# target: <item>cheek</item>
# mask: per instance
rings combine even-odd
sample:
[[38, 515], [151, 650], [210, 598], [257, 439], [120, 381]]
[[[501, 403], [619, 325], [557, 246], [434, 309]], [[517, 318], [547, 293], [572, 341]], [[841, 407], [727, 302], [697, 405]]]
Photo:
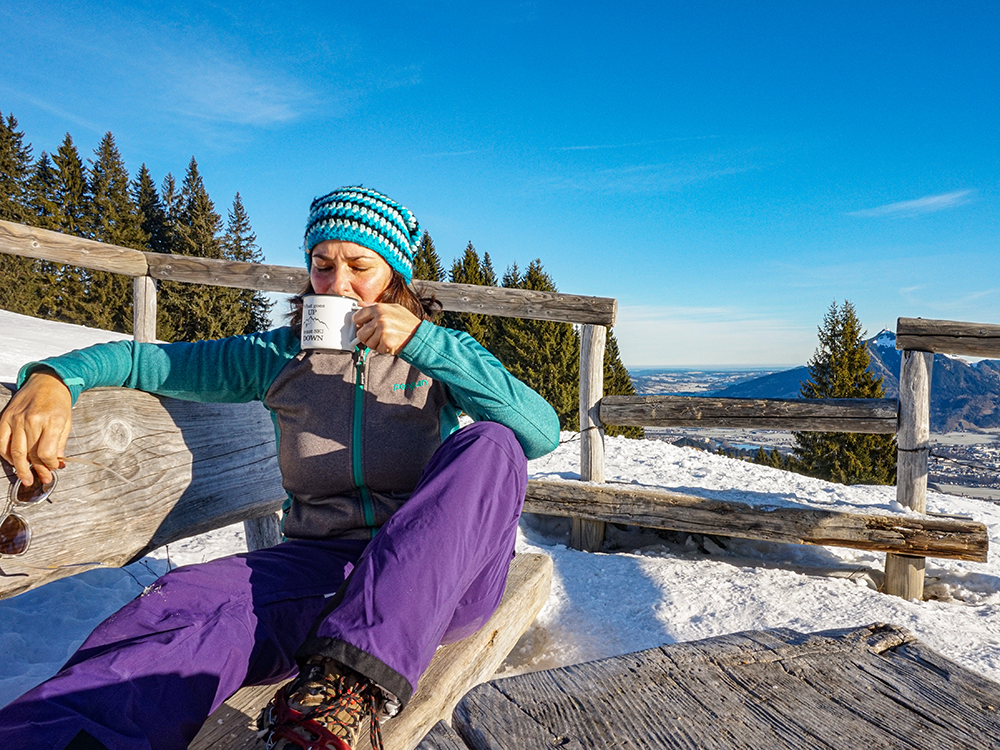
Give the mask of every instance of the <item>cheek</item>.
[[310, 280], [313, 291], [319, 294], [325, 294], [329, 293], [330, 281], [324, 277], [329, 275], [325, 274], [319, 274], [312, 272], [310, 274]]
[[362, 301], [369, 302], [376, 302], [380, 296], [387, 288], [391, 279], [391, 272], [387, 270], [385, 273], [380, 273], [372, 277], [357, 281], [354, 285], [355, 290]]

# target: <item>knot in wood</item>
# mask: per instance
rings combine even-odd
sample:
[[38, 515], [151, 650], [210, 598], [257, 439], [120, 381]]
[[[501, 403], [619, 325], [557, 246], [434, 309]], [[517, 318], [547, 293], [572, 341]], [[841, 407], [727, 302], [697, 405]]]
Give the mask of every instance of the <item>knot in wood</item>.
[[127, 423], [120, 419], [112, 419], [105, 426], [103, 431], [104, 445], [110, 450], [120, 453], [126, 451], [132, 440], [132, 432], [131, 428]]

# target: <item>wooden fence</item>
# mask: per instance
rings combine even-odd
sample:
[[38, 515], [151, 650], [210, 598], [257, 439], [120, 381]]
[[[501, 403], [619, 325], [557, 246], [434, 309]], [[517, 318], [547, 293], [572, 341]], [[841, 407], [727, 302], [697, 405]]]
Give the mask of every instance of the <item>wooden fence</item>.
[[[932, 351], [1000, 357], [1000, 327], [900, 318], [896, 345], [904, 349], [899, 401], [886, 399], [756, 400], [661, 396], [603, 396], [603, 363], [607, 327], [615, 322], [617, 305], [614, 299], [444, 283], [419, 282], [435, 294], [447, 310], [575, 323], [581, 325], [580, 395], [581, 447], [581, 483], [530, 481], [525, 510], [573, 518], [572, 545], [580, 549], [598, 550], [603, 540], [605, 521], [783, 542], [825, 544], [886, 551], [886, 592], [913, 599], [922, 596], [924, 556], [985, 561], [988, 541], [984, 525], [960, 519], [849, 514], [802, 508], [759, 508], [666, 491], [642, 490], [604, 485], [604, 424], [622, 425], [751, 428], [898, 434], [899, 452], [898, 502], [921, 513], [925, 510], [929, 432], [929, 388]], [[298, 293], [309, 278], [304, 269], [141, 252], [0, 221], [0, 252], [126, 274], [134, 278], [134, 327], [136, 341], [155, 341], [156, 278], [273, 292]], [[225, 519], [244, 517], [250, 548], [272, 544], [277, 538], [276, 499], [256, 499], [240, 507], [226, 506]], [[204, 530], [205, 519], [185, 518], [169, 525], [171, 539], [191, 529]], [[65, 575], [52, 570], [27, 573], [32, 580]], [[151, 542], [135, 542], [129, 555], [137, 554]], [[161, 511], [175, 521], [179, 514], [168, 509]], [[202, 515], [207, 505], [199, 499]]]
[[[292, 294], [302, 292], [308, 281], [308, 272], [301, 268], [153, 253], [111, 245], [6, 221], [0, 221], [0, 252], [121, 274], [133, 277], [133, 333], [136, 342], [156, 341], [156, 279]], [[473, 285], [419, 281], [423, 289], [434, 294], [445, 310], [580, 324], [581, 328], [580, 391], [581, 449], [581, 480], [603, 482], [603, 436], [599, 428], [598, 405], [603, 392], [603, 364], [607, 327], [614, 325], [618, 309], [616, 299]], [[280, 535], [276, 522], [266, 518], [246, 521], [248, 544], [268, 547]], [[573, 545], [579, 548], [599, 547], [595, 529], [603, 536], [603, 525], [574, 520]]]

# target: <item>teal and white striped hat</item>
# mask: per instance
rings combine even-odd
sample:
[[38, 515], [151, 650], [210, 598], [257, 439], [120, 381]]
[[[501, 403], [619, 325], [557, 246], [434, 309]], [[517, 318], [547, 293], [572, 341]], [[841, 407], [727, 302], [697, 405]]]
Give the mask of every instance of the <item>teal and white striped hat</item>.
[[413, 262], [419, 240], [419, 224], [415, 216], [407, 209], [380, 192], [359, 186], [343, 187], [316, 199], [312, 202], [306, 228], [304, 245], [307, 267], [310, 263], [310, 254], [315, 245], [326, 240], [338, 240], [358, 244], [376, 252], [409, 283], [412, 277]]

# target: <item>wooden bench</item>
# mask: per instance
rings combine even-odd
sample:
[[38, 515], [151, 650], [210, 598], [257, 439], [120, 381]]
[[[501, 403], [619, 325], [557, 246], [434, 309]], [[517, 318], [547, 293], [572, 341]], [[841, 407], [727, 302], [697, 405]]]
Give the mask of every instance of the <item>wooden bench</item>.
[[[204, 404], [167, 399], [128, 389], [102, 388], [84, 392], [73, 410], [73, 430], [65, 451], [72, 460], [60, 472], [50, 501], [22, 510], [33, 530], [32, 546], [24, 556], [0, 560], [0, 599], [90, 568], [124, 565], [163, 545], [244, 519], [273, 519], [284, 498], [274, 450], [274, 434], [271, 419], [261, 404]], [[538, 554], [517, 556], [512, 563], [504, 600], [490, 621], [473, 636], [439, 650], [407, 709], [385, 727], [386, 747], [392, 750], [410, 750], [434, 723], [448, 716], [458, 699], [472, 686], [491, 677], [547, 600], [552, 573], [552, 559]], [[200, 749], [254, 747], [257, 739], [247, 726], [274, 693], [276, 685], [242, 689], [211, 717], [191, 747]], [[9, 401], [10, 389], [0, 385], [0, 410]], [[271, 523], [259, 525], [264, 539]], [[3, 465], [11, 482], [10, 466]]]
[[825, 750], [939, 750], [943, 748], [994, 749], [1000, 736], [1000, 686], [934, 652], [903, 628], [878, 624], [862, 628], [806, 634], [785, 629], [746, 632], [656, 648], [597, 661], [491, 681], [474, 689], [457, 705], [450, 727], [440, 723], [418, 746], [419, 750], [514, 750], [555, 747], [576, 750], [603, 748], [735, 750], [821, 748]]

